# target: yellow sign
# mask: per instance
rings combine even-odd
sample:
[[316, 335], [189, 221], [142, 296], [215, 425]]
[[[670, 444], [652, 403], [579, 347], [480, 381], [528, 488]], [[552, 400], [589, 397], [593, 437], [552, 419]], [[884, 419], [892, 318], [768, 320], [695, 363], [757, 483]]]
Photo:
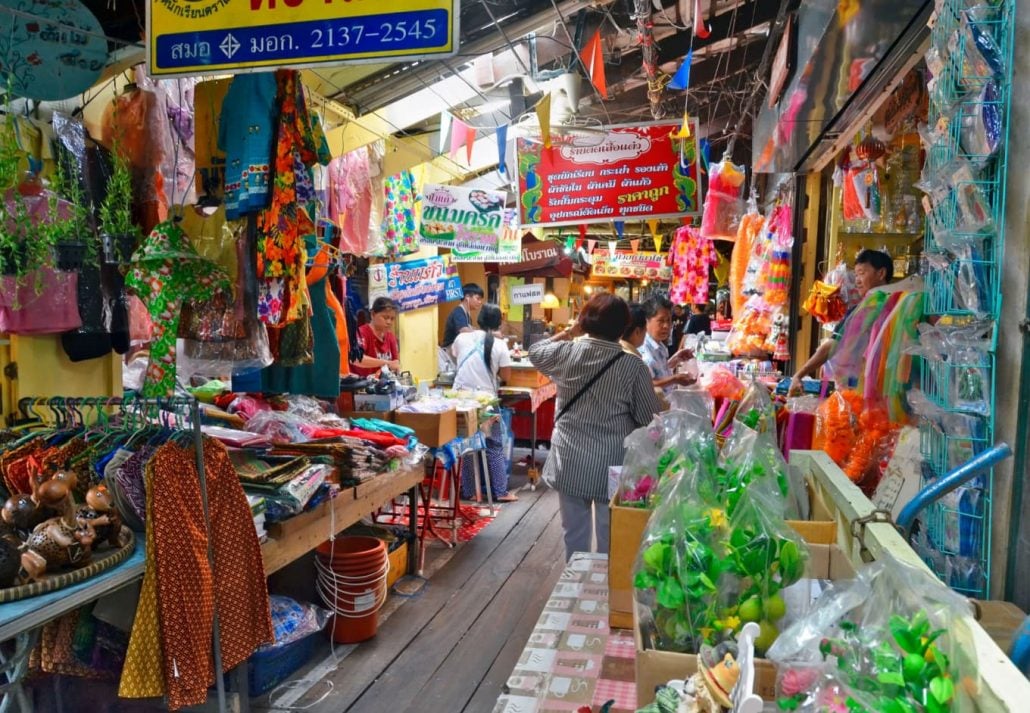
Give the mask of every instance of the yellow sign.
[[263, 68], [300, 67], [395, 59], [438, 58], [457, 54], [459, 0], [250, 0], [149, 0], [147, 7], [148, 67], [151, 76], [201, 75]]

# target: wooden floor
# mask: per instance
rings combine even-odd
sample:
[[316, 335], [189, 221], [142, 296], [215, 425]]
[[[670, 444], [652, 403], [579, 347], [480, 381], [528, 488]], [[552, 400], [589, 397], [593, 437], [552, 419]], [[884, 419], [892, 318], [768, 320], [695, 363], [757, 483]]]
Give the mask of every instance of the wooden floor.
[[[544, 487], [534, 492], [521, 488], [518, 503], [505, 504], [497, 518], [469, 542], [449, 551], [438, 543], [431, 546], [427, 572], [438, 566], [419, 596], [393, 603], [374, 640], [352, 647], [328, 648], [288, 686], [252, 702], [252, 710], [264, 713], [303, 710], [313, 713], [398, 713], [405, 711], [424, 713], [489, 713], [512, 670], [565, 563], [556, 493]], [[512, 479], [513, 488], [526, 481], [516, 475]]]

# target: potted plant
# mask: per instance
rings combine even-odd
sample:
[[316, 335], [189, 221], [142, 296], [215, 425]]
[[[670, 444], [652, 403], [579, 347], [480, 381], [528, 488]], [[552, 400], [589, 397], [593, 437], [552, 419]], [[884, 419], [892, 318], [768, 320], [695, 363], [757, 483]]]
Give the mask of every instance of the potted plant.
[[[90, 259], [96, 257], [96, 250], [81, 186], [76, 176], [65, 165], [64, 160], [57, 160], [57, 168], [52, 180], [48, 222], [41, 227], [41, 242], [52, 249], [56, 267], [61, 270], [78, 270]], [[63, 197], [67, 203], [61, 202]]]
[[127, 160], [119, 149], [118, 143], [116, 140], [112, 146], [112, 173], [107, 183], [106, 195], [99, 208], [99, 218], [103, 257], [105, 262], [112, 264], [124, 264], [128, 263], [139, 242], [139, 230], [132, 220], [131, 212], [132, 196], [132, 179]]

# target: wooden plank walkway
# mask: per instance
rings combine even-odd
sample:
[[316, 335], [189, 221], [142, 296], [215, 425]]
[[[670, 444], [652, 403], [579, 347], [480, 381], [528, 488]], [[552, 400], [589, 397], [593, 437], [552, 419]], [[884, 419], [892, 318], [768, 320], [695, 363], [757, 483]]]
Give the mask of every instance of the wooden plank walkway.
[[[252, 701], [252, 710], [262, 713], [285, 713], [303, 708], [312, 713], [376, 713], [409, 711], [423, 713], [490, 712], [515, 664], [564, 565], [557, 494], [543, 488], [535, 492], [521, 489], [519, 502], [504, 505], [498, 517], [469, 542], [459, 546], [432, 576], [420, 595], [402, 602], [381, 625], [377, 638], [354, 647], [337, 647], [335, 655], [328, 650], [294, 680], [304, 681], [288, 698], [278, 696], [274, 702], [266, 697]], [[438, 557], [446, 551], [438, 545], [430, 550]]]

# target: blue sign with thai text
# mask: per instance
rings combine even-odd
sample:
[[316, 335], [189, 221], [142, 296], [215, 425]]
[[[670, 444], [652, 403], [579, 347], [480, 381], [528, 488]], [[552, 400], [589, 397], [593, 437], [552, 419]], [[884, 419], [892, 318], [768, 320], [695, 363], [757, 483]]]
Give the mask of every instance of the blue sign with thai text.
[[369, 280], [369, 295], [371, 300], [378, 296], [388, 296], [397, 303], [401, 311], [408, 311], [438, 304], [463, 299], [461, 280], [456, 267], [452, 265], [448, 255], [411, 261], [373, 265], [368, 268]]

